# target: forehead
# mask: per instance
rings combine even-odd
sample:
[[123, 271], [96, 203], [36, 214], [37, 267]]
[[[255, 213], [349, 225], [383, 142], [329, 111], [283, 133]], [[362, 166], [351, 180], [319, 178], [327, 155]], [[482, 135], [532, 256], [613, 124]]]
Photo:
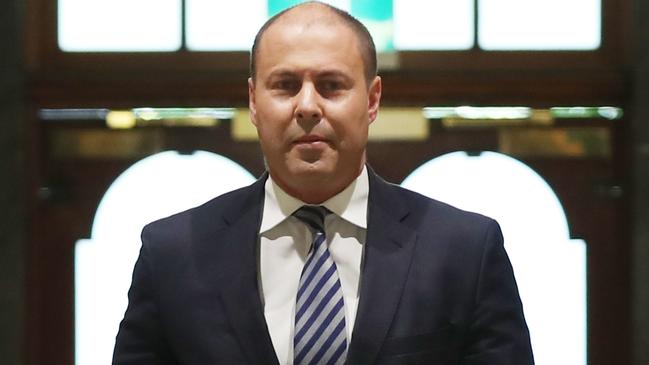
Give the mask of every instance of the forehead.
[[295, 27], [308, 29], [309, 28], [318, 26], [341, 27], [349, 27], [344, 22], [341, 16], [325, 5], [316, 3], [308, 3], [299, 5], [291, 9], [279, 16], [274, 23], [269, 26], [268, 29], [286, 27]]
[[288, 65], [315, 66], [323, 64], [346, 66], [352, 68], [362, 64], [358, 38], [352, 29], [334, 14], [327, 10], [317, 12], [298, 9], [289, 12], [270, 25], [261, 39], [257, 53], [257, 62], [258, 70], [261, 74], [264, 69], [271, 68], [280, 64]]

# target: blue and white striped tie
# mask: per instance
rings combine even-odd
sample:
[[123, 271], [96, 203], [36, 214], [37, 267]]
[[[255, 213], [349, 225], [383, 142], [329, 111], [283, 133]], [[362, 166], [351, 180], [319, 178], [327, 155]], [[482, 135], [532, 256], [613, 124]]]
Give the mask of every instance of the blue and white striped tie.
[[304, 206], [293, 214], [310, 227], [314, 233], [313, 244], [302, 272], [298, 289], [295, 322], [294, 353], [294, 365], [333, 364], [344, 364], [346, 357], [347, 345], [344, 304], [342, 290], [336, 265], [330, 255], [327, 247], [324, 229], [324, 218], [329, 212], [326, 208], [319, 206]]

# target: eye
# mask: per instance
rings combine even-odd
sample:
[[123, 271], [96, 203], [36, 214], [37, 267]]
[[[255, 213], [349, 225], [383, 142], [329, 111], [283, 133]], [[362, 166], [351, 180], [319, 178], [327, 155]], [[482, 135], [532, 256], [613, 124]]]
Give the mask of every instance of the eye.
[[344, 87], [343, 83], [339, 81], [334, 79], [329, 79], [331, 80], [323, 80], [319, 82], [318, 83], [318, 90], [323, 94], [330, 94], [335, 93], [340, 90], [344, 88]]
[[272, 89], [280, 91], [283, 91], [295, 93], [299, 91], [300, 87], [300, 83], [295, 79], [278, 79], [272, 83]]

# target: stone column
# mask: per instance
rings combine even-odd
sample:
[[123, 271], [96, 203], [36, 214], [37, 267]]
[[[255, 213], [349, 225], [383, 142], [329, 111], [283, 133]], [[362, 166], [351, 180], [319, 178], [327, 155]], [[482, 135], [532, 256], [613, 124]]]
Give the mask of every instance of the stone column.
[[25, 279], [24, 218], [25, 214], [23, 194], [23, 117], [23, 79], [21, 63], [22, 53], [22, 39], [20, 30], [22, 26], [22, 0], [5, 0], [0, 2], [0, 362], [10, 365], [22, 363], [22, 357], [24, 333]]
[[633, 307], [633, 344], [634, 352], [633, 357], [635, 365], [649, 364], [649, 25], [646, 20], [649, 15], [649, 3], [645, 0], [635, 0], [633, 13], [635, 18], [633, 31], [634, 37], [634, 97], [632, 105], [632, 118], [631, 135], [628, 141], [631, 145], [633, 174], [632, 173], [633, 193], [631, 201], [633, 222], [632, 273], [633, 281], [632, 285], [633, 295], [632, 301]]

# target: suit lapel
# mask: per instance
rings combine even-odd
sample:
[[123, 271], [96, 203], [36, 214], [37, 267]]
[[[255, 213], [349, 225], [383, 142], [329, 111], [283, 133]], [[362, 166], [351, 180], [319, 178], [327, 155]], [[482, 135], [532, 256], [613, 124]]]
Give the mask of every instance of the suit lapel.
[[251, 364], [277, 364], [278, 362], [266, 324], [258, 288], [257, 269], [257, 237], [260, 224], [265, 177], [251, 187], [251, 192], [240, 206], [234, 206], [229, 211], [229, 216], [225, 218], [229, 228], [225, 229], [221, 237], [217, 237], [220, 243], [227, 245], [223, 252], [221, 265], [225, 266], [224, 274], [222, 278], [220, 298], [232, 328], [242, 348], [243, 352]]
[[360, 299], [352, 338], [347, 357], [347, 364], [368, 364], [374, 362], [389, 329], [405, 285], [416, 240], [416, 233], [400, 222], [408, 215], [408, 210], [389, 185], [369, 170], [370, 187], [367, 240], [364, 257], [364, 264], [361, 279]]
[[[416, 233], [402, 223], [409, 211], [390, 186], [368, 169], [370, 181], [367, 245], [365, 250], [359, 302], [355, 324], [347, 358], [347, 364], [366, 364], [374, 362], [389, 329], [405, 285], [416, 240]], [[227, 228], [221, 231], [218, 245], [226, 245], [218, 264], [225, 266], [220, 282], [220, 300], [233, 330], [249, 363], [254, 364], [278, 364], [265, 320], [258, 287], [257, 268], [257, 239], [261, 216], [265, 177], [251, 186], [245, 201], [233, 203], [229, 216], [225, 217]]]

